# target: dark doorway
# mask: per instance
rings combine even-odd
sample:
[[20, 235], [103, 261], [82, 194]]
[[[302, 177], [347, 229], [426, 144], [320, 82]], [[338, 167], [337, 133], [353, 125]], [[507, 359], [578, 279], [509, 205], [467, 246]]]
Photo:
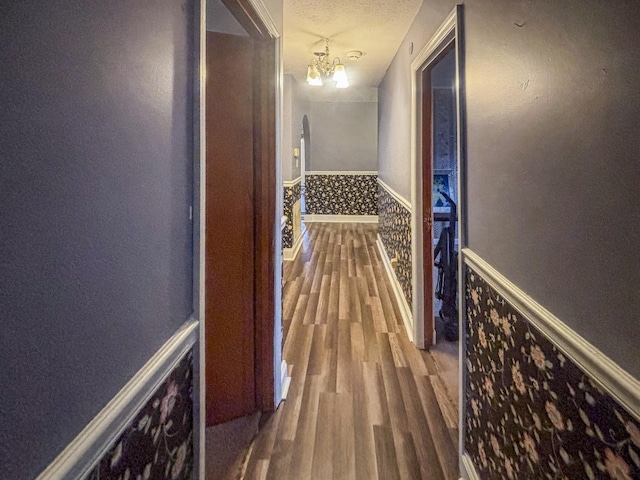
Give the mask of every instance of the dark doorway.
[[[426, 349], [435, 343], [436, 315], [440, 317], [439, 322], [448, 328], [457, 330], [457, 314], [450, 310], [456, 301], [457, 285], [457, 262], [455, 260], [457, 217], [450, 199], [455, 203], [455, 191], [457, 183], [456, 132], [455, 51], [455, 42], [451, 42], [431, 61], [427, 64], [422, 72], [422, 111], [421, 115], [422, 133], [422, 218], [423, 232], [424, 342]], [[436, 259], [439, 267], [435, 268], [434, 263]], [[434, 247], [438, 256], [434, 259]]]

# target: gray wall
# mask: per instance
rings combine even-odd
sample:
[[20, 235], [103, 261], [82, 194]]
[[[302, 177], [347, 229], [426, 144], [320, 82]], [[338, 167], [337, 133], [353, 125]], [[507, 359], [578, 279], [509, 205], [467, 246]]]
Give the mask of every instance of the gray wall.
[[[292, 148], [301, 148], [301, 141], [303, 117], [310, 114], [310, 104], [306, 96], [304, 91], [298, 83], [293, 78], [292, 103], [292, 122], [291, 126], [292, 144]], [[301, 164], [299, 159], [297, 163], [293, 158], [291, 152], [292, 163], [291, 167], [292, 171], [292, 179], [299, 177], [301, 173]]]
[[283, 110], [283, 138], [282, 161], [282, 170], [283, 180], [287, 181], [297, 179], [300, 175], [300, 158], [296, 161], [293, 155], [293, 150], [296, 148], [300, 149], [303, 116], [309, 113], [309, 104], [295, 79], [292, 75], [284, 75]]
[[377, 102], [310, 102], [310, 113], [309, 117], [311, 138], [311, 160], [307, 166], [307, 171], [377, 171], [377, 124], [378, 106]]
[[[465, 13], [468, 156], [468, 202], [469, 246], [495, 268], [636, 377], [640, 379], [640, 359], [636, 342], [640, 335], [637, 313], [640, 309], [640, 274], [637, 268], [640, 248], [640, 202], [636, 199], [640, 177], [640, 115], [640, 68], [640, 4], [630, 1], [513, 2], [472, 0], [465, 2]], [[410, 194], [409, 137], [409, 42], [415, 42], [414, 57], [455, 5], [453, 1], [425, 1], [380, 88], [380, 178], [408, 199]]]
[[[379, 87], [378, 101], [379, 105], [378, 115], [379, 121], [379, 166], [379, 178], [410, 203], [411, 197], [410, 141], [411, 129], [410, 105], [411, 101], [410, 64], [454, 7], [455, 2], [450, 0], [425, 0]], [[413, 54], [409, 55], [409, 46], [413, 42]]]
[[193, 89], [193, 2], [95, 2], [56, 0], [49, 2], [5, 2], [0, 9], [0, 126], [0, 310], [1, 314], [0, 345], [0, 478], [20, 479], [35, 478], [186, 320], [192, 312], [192, 240], [189, 208], [192, 197]]
[[284, 75], [283, 80], [283, 122], [282, 145], [282, 180], [287, 181], [293, 179], [293, 165], [295, 165], [293, 157], [293, 150], [294, 146], [293, 141], [294, 138], [293, 133], [296, 121], [293, 116], [292, 103], [293, 91], [295, 80], [291, 75]]

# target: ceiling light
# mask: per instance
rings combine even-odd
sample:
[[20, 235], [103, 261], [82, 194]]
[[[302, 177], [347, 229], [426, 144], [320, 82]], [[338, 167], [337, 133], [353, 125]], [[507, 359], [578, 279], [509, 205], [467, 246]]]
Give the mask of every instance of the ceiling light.
[[333, 80], [336, 81], [336, 88], [345, 88], [349, 86], [348, 80], [345, 69], [344, 65], [340, 64], [336, 64], [334, 71]]
[[307, 81], [310, 85], [315, 86], [322, 86], [322, 80], [320, 74], [316, 65], [310, 64], [307, 71]]
[[307, 71], [307, 82], [311, 85], [318, 86], [322, 86], [321, 73], [327, 76], [333, 75], [333, 79], [336, 83], [336, 88], [345, 88], [349, 86], [348, 80], [344, 66], [337, 56], [330, 62], [329, 40], [325, 39], [325, 52], [314, 52], [315, 57], [309, 63]]

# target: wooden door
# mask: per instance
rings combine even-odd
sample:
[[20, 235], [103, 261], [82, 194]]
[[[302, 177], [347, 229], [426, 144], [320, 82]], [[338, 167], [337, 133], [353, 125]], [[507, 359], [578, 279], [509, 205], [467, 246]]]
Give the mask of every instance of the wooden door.
[[254, 41], [250, 38], [207, 31], [206, 48], [206, 282], [206, 422], [209, 427], [256, 411], [255, 372], [255, 298], [254, 275], [255, 268], [254, 135], [254, 110], [253, 87]]
[[431, 79], [431, 67], [422, 72], [422, 202], [423, 210], [422, 214], [423, 236], [423, 266], [424, 330], [424, 345], [427, 349], [434, 343], [434, 324], [433, 305], [434, 299], [433, 276], [433, 220], [432, 197], [433, 173], [433, 101]]

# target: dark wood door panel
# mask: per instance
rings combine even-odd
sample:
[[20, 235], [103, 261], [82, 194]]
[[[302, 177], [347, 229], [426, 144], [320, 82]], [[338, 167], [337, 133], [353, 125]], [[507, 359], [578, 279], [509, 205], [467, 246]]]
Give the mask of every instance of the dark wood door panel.
[[433, 287], [433, 225], [432, 202], [433, 168], [432, 147], [433, 143], [432, 100], [431, 69], [426, 69], [422, 75], [422, 200], [423, 250], [423, 287], [424, 309], [424, 345], [427, 350], [434, 342], [433, 333], [434, 326], [433, 309], [434, 292]]
[[254, 196], [253, 67], [254, 43], [251, 38], [211, 32], [207, 32], [206, 123], [206, 321], [206, 380], [207, 426], [219, 423], [255, 412], [255, 381], [254, 242]]

